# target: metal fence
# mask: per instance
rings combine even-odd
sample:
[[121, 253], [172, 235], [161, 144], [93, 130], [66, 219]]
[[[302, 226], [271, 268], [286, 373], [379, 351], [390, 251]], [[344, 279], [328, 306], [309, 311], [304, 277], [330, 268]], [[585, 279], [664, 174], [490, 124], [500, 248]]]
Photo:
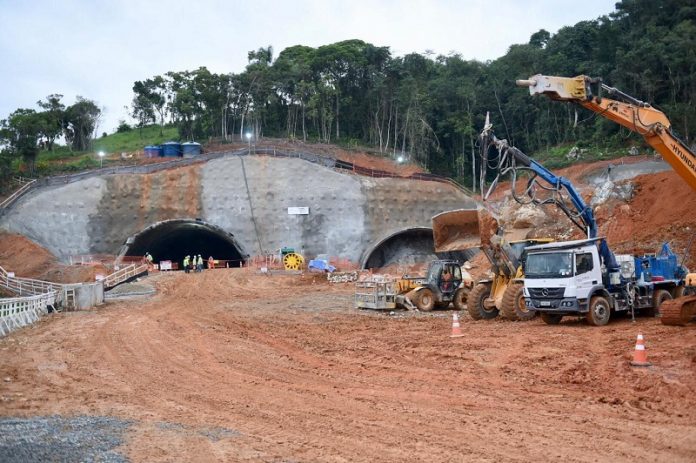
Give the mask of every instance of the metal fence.
[[46, 293], [27, 297], [23, 297], [0, 299], [0, 336], [3, 336], [16, 329], [35, 322], [44, 314], [48, 313], [48, 307], [55, 305], [57, 293], [54, 291]]

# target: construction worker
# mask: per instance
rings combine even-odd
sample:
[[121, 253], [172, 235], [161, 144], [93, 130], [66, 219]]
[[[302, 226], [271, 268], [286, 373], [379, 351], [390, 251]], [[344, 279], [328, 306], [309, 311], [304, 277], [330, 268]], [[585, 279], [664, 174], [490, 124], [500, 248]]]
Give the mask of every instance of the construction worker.
[[199, 254], [197, 258], [197, 267], [199, 272], [202, 272], [203, 268], [203, 260], [201, 255]]
[[148, 269], [152, 269], [153, 267], [153, 259], [152, 255], [148, 252], [146, 252], [145, 257], [144, 257], [147, 263], [148, 267]]
[[183, 260], [183, 265], [185, 272], [185, 273], [189, 273], [190, 257], [188, 254]]
[[213, 257], [211, 256], [209, 256], [208, 261], [208, 268], [210, 269], [214, 269], [215, 267], [215, 261]]
[[442, 285], [441, 287], [443, 291], [448, 291], [451, 289], [452, 281], [452, 274], [446, 268], [443, 270], [442, 277]]

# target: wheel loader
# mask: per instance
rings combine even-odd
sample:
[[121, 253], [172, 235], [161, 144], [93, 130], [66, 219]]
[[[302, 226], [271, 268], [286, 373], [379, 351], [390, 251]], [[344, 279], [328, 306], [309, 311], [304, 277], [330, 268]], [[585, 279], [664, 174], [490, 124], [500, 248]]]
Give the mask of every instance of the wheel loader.
[[459, 262], [452, 260], [435, 260], [429, 264], [426, 276], [411, 277], [406, 275], [395, 281], [378, 277], [369, 280], [356, 282], [355, 303], [355, 308], [388, 310], [397, 308], [416, 309], [423, 311], [430, 311], [434, 309], [447, 309], [452, 302], [455, 310], [463, 310], [466, 305], [468, 295], [473, 285], [473, 281], [465, 270], [461, 268]]
[[551, 238], [528, 239], [508, 242], [503, 238], [503, 231], [494, 217], [484, 209], [470, 210], [461, 209], [442, 213], [432, 218], [435, 252], [460, 251], [479, 247], [491, 264], [493, 278], [479, 280], [468, 295], [467, 310], [471, 317], [476, 320], [496, 318], [500, 312], [506, 318], [512, 320], [529, 320], [537, 314], [527, 308], [524, 301], [522, 264], [524, 260], [525, 250], [528, 246], [552, 242]]

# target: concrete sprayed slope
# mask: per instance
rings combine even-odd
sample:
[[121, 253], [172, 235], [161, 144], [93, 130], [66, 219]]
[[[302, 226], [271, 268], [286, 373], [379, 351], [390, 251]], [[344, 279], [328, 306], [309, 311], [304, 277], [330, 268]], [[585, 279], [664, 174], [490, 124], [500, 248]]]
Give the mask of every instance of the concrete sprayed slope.
[[[346, 174], [299, 159], [255, 156], [230, 156], [195, 165], [147, 174], [124, 174], [90, 178], [66, 185], [40, 188], [23, 198], [0, 222], [2, 228], [28, 236], [61, 258], [76, 254], [97, 253], [117, 254], [128, 239], [162, 222], [180, 220], [210, 225], [234, 236], [242, 253], [251, 255], [274, 251], [284, 246], [293, 247], [311, 257], [323, 253], [348, 258], [359, 263], [372, 248], [390, 237], [418, 227], [430, 227], [430, 217], [442, 211], [476, 205], [474, 201], [455, 187], [443, 183], [398, 179], [376, 179]], [[287, 207], [309, 207], [308, 215], [290, 215]]]

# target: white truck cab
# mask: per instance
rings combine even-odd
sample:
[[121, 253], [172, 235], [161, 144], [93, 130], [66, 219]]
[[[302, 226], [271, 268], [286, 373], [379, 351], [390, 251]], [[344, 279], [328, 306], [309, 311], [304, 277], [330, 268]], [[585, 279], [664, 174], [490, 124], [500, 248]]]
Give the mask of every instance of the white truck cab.
[[[597, 246], [597, 238], [546, 244], [528, 247], [524, 270], [525, 272], [524, 287], [525, 303], [528, 309], [540, 312], [545, 322], [559, 322], [563, 315], [586, 314], [589, 310], [589, 300], [595, 294], [609, 296], [604, 287], [602, 268]], [[607, 320], [610, 308], [606, 306]]]

